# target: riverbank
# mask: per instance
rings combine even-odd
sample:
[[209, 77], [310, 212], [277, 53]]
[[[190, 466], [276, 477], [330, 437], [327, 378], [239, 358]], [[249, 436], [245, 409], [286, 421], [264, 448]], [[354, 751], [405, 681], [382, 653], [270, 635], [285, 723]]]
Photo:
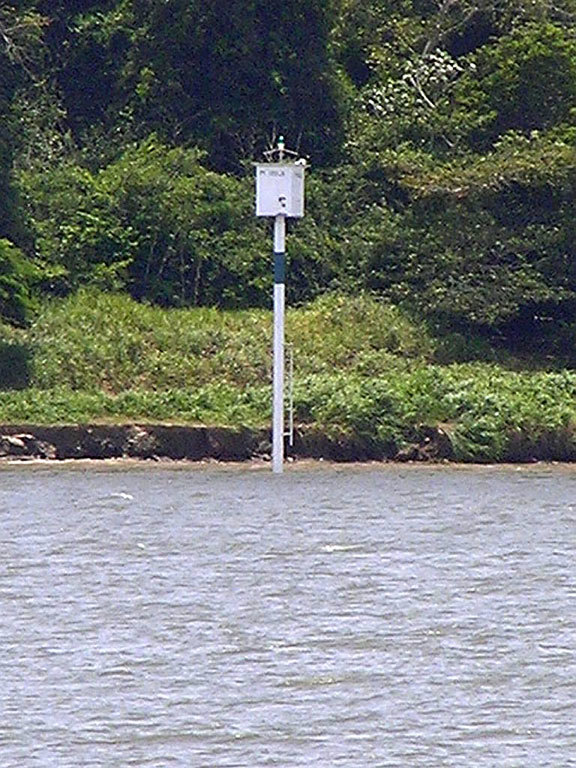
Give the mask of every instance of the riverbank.
[[[226, 462], [269, 461], [271, 449], [269, 430], [261, 429], [173, 425], [162, 424], [93, 425], [69, 425], [41, 426], [25, 424], [0, 425], [0, 459], [41, 459], [58, 461], [71, 460], [103, 460], [112, 459], [212, 461]], [[317, 428], [302, 427], [295, 432], [294, 445], [287, 449], [287, 457], [294, 459], [317, 459], [340, 463], [395, 462], [463, 463], [452, 445], [450, 433], [439, 427], [420, 426], [418, 440], [400, 447], [390, 443], [384, 445], [352, 435], [328, 433]], [[516, 434], [499, 463], [533, 463], [539, 461], [576, 462], [576, 445], [573, 434], [565, 431], [550, 434], [536, 445], [526, 435]], [[478, 461], [468, 463], [495, 463]]]
[[[269, 430], [262, 429], [169, 425], [132, 424], [126, 425], [70, 425], [42, 426], [22, 424], [18, 425], [0, 425], [0, 458], [34, 458], [55, 460], [132, 458], [158, 460], [164, 459], [197, 461], [206, 460], [228, 461], [269, 460], [271, 447]], [[339, 462], [430, 460], [445, 460], [453, 457], [448, 440], [439, 430], [430, 430], [421, 446], [415, 445], [408, 449], [386, 451], [357, 437], [341, 435], [329, 435], [317, 429], [302, 428], [296, 432], [293, 447], [287, 451], [289, 457], [323, 459]]]
[[[83, 291], [77, 295], [47, 303], [30, 329], [3, 329], [0, 347], [0, 425], [5, 424], [4, 456], [71, 458], [165, 457], [175, 459], [241, 461], [269, 455], [271, 313], [263, 310], [224, 312], [212, 309], [167, 310], [141, 305], [124, 296]], [[576, 372], [569, 368], [547, 368], [535, 361], [506, 357], [472, 339], [435, 337], [399, 310], [366, 297], [325, 297], [313, 304], [287, 312], [288, 339], [294, 340], [294, 416], [297, 427], [293, 456], [338, 461], [446, 461], [472, 463], [576, 461]]]

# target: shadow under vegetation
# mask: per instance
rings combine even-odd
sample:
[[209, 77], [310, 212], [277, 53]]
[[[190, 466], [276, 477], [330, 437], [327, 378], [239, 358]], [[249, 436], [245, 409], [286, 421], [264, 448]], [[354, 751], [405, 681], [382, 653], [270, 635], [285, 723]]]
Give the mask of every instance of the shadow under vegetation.
[[28, 345], [24, 343], [0, 341], [0, 390], [17, 390], [26, 388], [30, 383], [31, 375], [30, 371], [32, 354]]

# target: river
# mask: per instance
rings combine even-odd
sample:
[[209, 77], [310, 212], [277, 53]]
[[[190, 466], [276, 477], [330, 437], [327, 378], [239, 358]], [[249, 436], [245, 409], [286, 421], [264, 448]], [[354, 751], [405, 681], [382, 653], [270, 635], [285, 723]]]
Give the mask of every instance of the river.
[[125, 768], [309, 766], [528, 768], [576, 766], [576, 469], [546, 466], [485, 468], [292, 466], [283, 476], [273, 476], [267, 468], [170, 465], [45, 465], [0, 466], [0, 763], [3, 768]]

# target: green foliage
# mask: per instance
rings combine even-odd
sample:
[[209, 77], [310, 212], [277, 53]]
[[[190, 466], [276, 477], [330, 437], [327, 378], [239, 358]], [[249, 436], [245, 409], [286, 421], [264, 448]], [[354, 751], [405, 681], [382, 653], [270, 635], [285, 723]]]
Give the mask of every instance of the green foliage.
[[510, 131], [499, 138], [491, 152], [481, 155], [468, 155], [444, 163], [424, 164], [416, 155], [408, 156], [408, 161], [398, 166], [400, 183], [418, 198], [428, 198], [432, 196], [440, 196], [460, 200], [487, 200], [499, 193], [506, 193], [514, 188], [524, 190], [548, 188], [560, 194], [571, 193], [576, 167], [576, 157], [573, 146], [561, 136], [551, 133], [532, 132], [528, 137], [516, 131]]
[[46, 288], [59, 292], [73, 288], [81, 284], [94, 283], [106, 288], [121, 284], [122, 272], [132, 260], [133, 242], [131, 227], [124, 227], [119, 216], [116, 201], [89, 171], [71, 163], [46, 169], [35, 168], [20, 172], [18, 180], [20, 193], [25, 207], [28, 226], [34, 237], [36, 256], [44, 271]]
[[[214, 381], [225, 381], [240, 387], [256, 387], [268, 384], [270, 376], [270, 344], [272, 325], [270, 311], [250, 310], [222, 312], [212, 308], [168, 310], [138, 303], [123, 295], [84, 291], [73, 296], [45, 304], [28, 333], [34, 364], [33, 385], [48, 389], [63, 387], [78, 390], [100, 390], [115, 393], [134, 388], [156, 390], [204, 386]], [[421, 358], [432, 354], [433, 344], [423, 328], [413, 324], [397, 310], [366, 297], [347, 298], [334, 296], [324, 298], [302, 309], [288, 311], [287, 334], [293, 344], [296, 364], [302, 373], [317, 373], [349, 368], [370, 376], [395, 355], [402, 359]]]
[[231, 313], [221, 313], [214, 309], [166, 310], [137, 303], [125, 296], [84, 291], [79, 294], [45, 306], [32, 327], [30, 337], [34, 355], [34, 383], [42, 388], [65, 387], [78, 390], [102, 390], [116, 394], [128, 389], [166, 390], [191, 386], [203, 386], [214, 380], [233, 380], [239, 385], [267, 381], [269, 365], [265, 351], [269, 333], [269, 318], [258, 311]]
[[10, 183], [10, 178], [13, 149], [14, 133], [11, 111], [11, 102], [15, 84], [14, 72], [7, 57], [0, 49], [0, 198], [1, 202], [0, 209], [0, 237], [12, 236], [14, 231], [15, 203]]
[[309, 305], [290, 313], [287, 322], [287, 327], [300, 371], [316, 373], [350, 369], [359, 370], [364, 376], [379, 375], [380, 367], [395, 359], [428, 359], [433, 356], [434, 343], [424, 326], [411, 320], [396, 308], [367, 296], [326, 295]]
[[134, 253], [128, 273], [132, 295], [168, 305], [202, 304], [228, 306], [254, 305], [261, 302], [261, 288], [266, 285], [262, 254], [266, 246], [252, 212], [252, 191], [236, 179], [206, 170], [200, 163], [201, 155], [194, 150], [170, 149], [151, 139], [141, 145], [128, 149], [120, 159], [100, 172], [98, 182], [114, 200], [120, 214], [123, 229], [131, 228], [134, 242]]
[[[0, 421], [48, 423], [142, 421], [262, 426], [270, 422], [270, 313], [259, 310], [224, 312], [215, 309], [167, 310], [139, 304], [123, 295], [83, 291], [75, 296], [47, 303], [31, 329], [3, 329], [0, 347], [0, 380], [4, 389], [28, 385], [19, 392], [4, 391], [0, 398]], [[436, 365], [429, 360], [440, 352], [423, 328], [412, 323], [398, 310], [366, 297], [347, 298], [334, 296], [290, 312], [287, 327], [296, 352], [295, 410], [297, 423], [336, 437], [346, 436], [385, 455], [417, 439], [423, 425], [440, 426], [451, 440], [455, 457], [463, 461], [495, 461], [509, 458], [571, 457], [576, 449], [576, 375], [572, 372], [512, 372], [495, 364], [479, 363]], [[23, 380], [8, 382], [2, 379], [10, 361], [25, 363]]]
[[29, 385], [30, 381], [30, 351], [26, 344], [12, 342], [0, 341], [0, 391], [9, 390], [18, 390], [23, 389]]
[[576, 376], [572, 373], [511, 373], [493, 365], [464, 365], [415, 367], [384, 373], [377, 379], [366, 380], [340, 374], [310, 377], [300, 382], [296, 393], [296, 412], [299, 420], [313, 422], [329, 430], [338, 427], [384, 448], [392, 443], [398, 447], [412, 440], [418, 424], [441, 424], [450, 436], [456, 458], [463, 461], [500, 461], [508, 456], [519, 433], [531, 447], [535, 455], [543, 449], [536, 447], [552, 435], [573, 430], [576, 417]]
[[258, 225], [252, 216], [251, 196], [240, 181], [206, 170], [200, 163], [201, 156], [197, 151], [166, 147], [152, 138], [142, 144], [128, 148], [118, 160], [96, 173], [72, 163], [45, 169], [33, 168], [20, 172], [19, 183], [31, 230], [34, 234], [38, 258], [45, 266], [52, 287], [70, 290], [87, 283], [107, 288], [128, 287], [134, 296], [166, 305], [209, 304], [232, 306], [261, 303], [262, 288], [267, 286], [261, 254], [266, 248]]
[[513, 30], [511, 34], [483, 47], [477, 54], [475, 77], [461, 82], [456, 99], [461, 100], [469, 110], [484, 115], [484, 126], [474, 137], [476, 141], [490, 140], [511, 130], [527, 134], [535, 130], [546, 130], [566, 122], [572, 123], [576, 109], [576, 42], [572, 31], [563, 26], [546, 23], [531, 23]]
[[576, 169], [573, 150], [568, 145], [535, 136], [531, 142], [503, 141], [496, 153], [449, 170], [446, 175], [452, 174], [449, 184], [438, 183], [442, 168], [428, 176], [422, 194], [414, 204], [410, 216], [421, 265], [429, 264], [431, 277], [422, 293], [427, 311], [449, 323], [472, 323], [500, 329], [540, 316], [559, 320], [572, 311], [576, 297], [576, 274], [574, 270], [576, 243], [572, 211]]
[[423, 3], [417, 11], [409, 6], [383, 17], [380, 41], [372, 39], [364, 53], [368, 72], [351, 115], [348, 146], [357, 160], [365, 159], [386, 149], [401, 145], [443, 156], [456, 156], [470, 148], [485, 151], [503, 134], [513, 130], [527, 136], [533, 131], [573, 124], [576, 104], [576, 45], [572, 28], [574, 16], [567, 12], [572, 24], [544, 18], [534, 21], [527, 4], [520, 3], [516, 17], [511, 21], [514, 2], [480, 8], [474, 2], [443, 4], [436, 14]]
[[445, 50], [436, 50], [425, 54], [413, 53], [406, 59], [397, 75], [392, 76], [386, 66], [375, 69], [378, 74], [360, 93], [356, 107], [351, 116], [348, 147], [354, 158], [361, 161], [379, 155], [383, 150], [404, 145], [443, 155], [453, 153], [479, 124], [480, 119], [475, 112], [462, 108], [454, 98], [454, 92], [463, 78], [474, 69], [473, 61], [455, 59]]
[[28, 331], [8, 323], [0, 322], [0, 391], [26, 388], [30, 383], [30, 373], [31, 351], [27, 336]]
[[256, 393], [244, 394], [229, 386], [215, 385], [195, 390], [141, 391], [128, 391], [117, 396], [102, 392], [87, 392], [58, 389], [54, 390], [27, 389], [16, 392], [8, 392], [0, 394], [0, 420], [4, 423], [29, 423], [43, 425], [47, 424], [140, 422], [220, 425], [241, 424], [248, 426], [260, 426], [262, 410]]
[[302, 135], [308, 149], [325, 162], [335, 155], [340, 141], [341, 107], [337, 73], [329, 55], [328, 39], [333, 20], [333, 3], [326, 0], [290, 0], [247, 3], [242, 0], [213, 0], [210, 4], [199, 0], [121, 0], [111, 3], [91, 3], [83, 14], [79, 7], [68, 8], [62, 3], [57, 14], [68, 45], [63, 48], [60, 35], [53, 40], [54, 53], [60, 64], [57, 75], [75, 135], [82, 141], [97, 133], [99, 125], [115, 137], [116, 132], [140, 139], [154, 131], [169, 141], [191, 142], [208, 150], [213, 167], [238, 170], [238, 163], [280, 129], [295, 136]]
[[[545, 3], [492, 5], [445, 4], [439, 11], [426, 4], [400, 6], [375, 0], [360, 8], [354, 3], [345, 3], [342, 19], [364, 19], [358, 30], [339, 28], [340, 44], [361, 39], [361, 47], [355, 49], [367, 66], [348, 128], [348, 147], [358, 179], [348, 184], [347, 199], [357, 201], [355, 222], [340, 227], [341, 242], [332, 283], [351, 288], [358, 285], [418, 311], [442, 332], [498, 335], [513, 348], [522, 337], [536, 338], [558, 351], [560, 344], [550, 329], [573, 323], [576, 301], [574, 220], [576, 57], [570, 2], [555, 7]], [[367, 190], [373, 199], [372, 206], [363, 205]], [[367, 30], [368, 17], [375, 26]]]
[[[337, 194], [346, 201], [356, 201], [356, 218], [333, 224], [340, 232], [332, 282], [352, 291], [358, 284], [394, 303], [414, 308], [443, 332], [471, 332], [508, 337], [512, 347], [520, 335], [543, 337], [546, 324], [571, 322], [576, 304], [576, 247], [573, 206], [576, 172], [574, 147], [550, 134], [535, 134], [530, 138], [511, 133], [502, 138], [491, 153], [480, 156], [470, 154], [442, 163], [428, 154], [406, 149], [375, 152]], [[338, 211], [347, 208], [338, 200]]]
[[[426, 358], [440, 360], [491, 359], [494, 340], [514, 351], [526, 337], [537, 352], [568, 359], [576, 316], [575, 228], [576, 56], [574, 0], [415, 2], [411, 0], [296, 0], [265, 2], [178, 0], [33, 0], [0, 10], [0, 197], [0, 233], [32, 255], [42, 275], [41, 293], [64, 294], [85, 286], [127, 291], [138, 300], [166, 306], [262, 307], [268, 304], [271, 285], [269, 230], [253, 217], [253, 181], [247, 165], [280, 132], [313, 160], [307, 184], [307, 216], [288, 228], [288, 303], [304, 304], [329, 291], [371, 294], [403, 308], [445, 337]], [[367, 373], [394, 351], [392, 342], [351, 355]], [[342, 360], [354, 345], [340, 339]], [[18, 195], [11, 181], [14, 155]]]
[[13, 239], [21, 235], [18, 206], [11, 184], [11, 175], [14, 150], [18, 143], [18, 125], [14, 115], [13, 102], [18, 86], [34, 77], [33, 69], [37, 63], [44, 20], [33, 10], [20, 4], [16, 7], [4, 4], [0, 8], [0, 237], [7, 237]]
[[23, 324], [27, 319], [31, 306], [30, 286], [36, 274], [33, 264], [29, 263], [20, 250], [15, 247], [11, 242], [5, 239], [0, 239], [0, 319], [17, 324]]

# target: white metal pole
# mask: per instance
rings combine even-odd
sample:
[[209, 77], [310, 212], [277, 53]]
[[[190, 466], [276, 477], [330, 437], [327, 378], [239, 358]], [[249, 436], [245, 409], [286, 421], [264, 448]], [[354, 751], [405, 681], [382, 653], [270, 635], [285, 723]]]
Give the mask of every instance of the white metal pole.
[[274, 323], [273, 356], [273, 442], [272, 460], [274, 473], [282, 473], [284, 458], [284, 326], [285, 304], [285, 215], [277, 215], [275, 219], [274, 234]]

